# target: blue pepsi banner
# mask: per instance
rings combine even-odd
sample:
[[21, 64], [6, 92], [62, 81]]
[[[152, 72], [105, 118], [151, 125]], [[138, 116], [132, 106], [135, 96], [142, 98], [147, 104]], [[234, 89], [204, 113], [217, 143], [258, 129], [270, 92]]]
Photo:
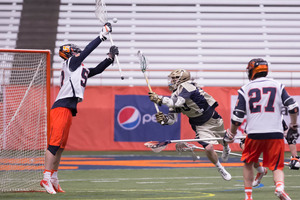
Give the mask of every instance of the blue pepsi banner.
[[[157, 123], [155, 118], [156, 110], [154, 106], [153, 102], [150, 101], [148, 96], [142, 95], [115, 95], [115, 102], [114, 125], [114, 141], [121, 142], [136, 142], [157, 141], [180, 139], [180, 120], [181, 122], [180, 113], [178, 116], [178, 120], [172, 125], [162, 125]], [[163, 105], [158, 108], [164, 113], [168, 113], [168, 107]]]

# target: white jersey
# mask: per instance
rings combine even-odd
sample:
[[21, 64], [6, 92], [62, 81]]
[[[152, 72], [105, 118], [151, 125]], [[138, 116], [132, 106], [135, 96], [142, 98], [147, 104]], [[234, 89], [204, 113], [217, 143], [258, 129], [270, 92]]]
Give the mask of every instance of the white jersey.
[[77, 97], [79, 101], [82, 101], [85, 88], [89, 72], [89, 70], [81, 65], [75, 71], [71, 71], [69, 67], [70, 59], [71, 61], [72, 57], [64, 62], [63, 61], [63, 66], [61, 72], [61, 87], [56, 99], [57, 100], [72, 97]]
[[247, 124], [246, 131], [248, 134], [259, 133], [282, 133], [283, 131], [282, 121], [281, 114], [281, 109], [283, 105], [282, 98], [282, 94], [284, 87], [282, 84], [272, 79], [263, 77], [264, 78], [258, 78], [252, 81], [245, 85], [238, 91], [240, 96], [241, 94], [245, 101], [245, 113], [247, 117]]

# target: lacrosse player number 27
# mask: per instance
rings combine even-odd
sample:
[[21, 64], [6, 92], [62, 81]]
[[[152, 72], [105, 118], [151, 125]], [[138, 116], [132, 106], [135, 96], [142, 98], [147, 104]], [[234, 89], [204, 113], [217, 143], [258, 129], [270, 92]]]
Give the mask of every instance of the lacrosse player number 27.
[[261, 89], [255, 88], [251, 89], [248, 93], [249, 98], [249, 102], [250, 112], [253, 113], [260, 113], [262, 108], [262, 104], [261, 106], [259, 103], [261, 99], [262, 95], [269, 95], [268, 101], [267, 104], [264, 109], [265, 112], [274, 112], [274, 103], [276, 92], [276, 88], [270, 87], [265, 87], [267, 88], [262, 88], [262, 92]]

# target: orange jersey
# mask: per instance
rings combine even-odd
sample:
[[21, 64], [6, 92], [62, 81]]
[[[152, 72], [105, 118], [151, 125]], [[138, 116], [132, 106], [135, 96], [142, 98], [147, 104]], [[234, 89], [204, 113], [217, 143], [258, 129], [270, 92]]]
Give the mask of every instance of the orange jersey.
[[60, 146], [60, 148], [65, 148], [66, 143], [68, 138], [70, 127], [72, 123], [72, 114], [69, 108], [58, 107], [50, 110], [50, 133], [48, 136], [48, 145], [56, 146]]
[[258, 162], [259, 157], [263, 152], [263, 166], [268, 168], [273, 171], [279, 169], [279, 170], [283, 170], [284, 166], [284, 140], [282, 139], [263, 139], [257, 140], [251, 139], [247, 137], [245, 141], [245, 149], [244, 149], [242, 154], [241, 161], [245, 162], [246, 163], [254, 162]]

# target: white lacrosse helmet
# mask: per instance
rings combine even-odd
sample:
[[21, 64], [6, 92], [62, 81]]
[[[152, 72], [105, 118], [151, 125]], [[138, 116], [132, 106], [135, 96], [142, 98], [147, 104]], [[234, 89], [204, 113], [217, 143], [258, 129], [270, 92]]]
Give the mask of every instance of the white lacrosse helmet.
[[173, 71], [168, 76], [168, 86], [171, 91], [172, 91], [176, 90], [178, 86], [182, 83], [187, 81], [190, 80], [190, 72], [184, 69], [177, 69]]

